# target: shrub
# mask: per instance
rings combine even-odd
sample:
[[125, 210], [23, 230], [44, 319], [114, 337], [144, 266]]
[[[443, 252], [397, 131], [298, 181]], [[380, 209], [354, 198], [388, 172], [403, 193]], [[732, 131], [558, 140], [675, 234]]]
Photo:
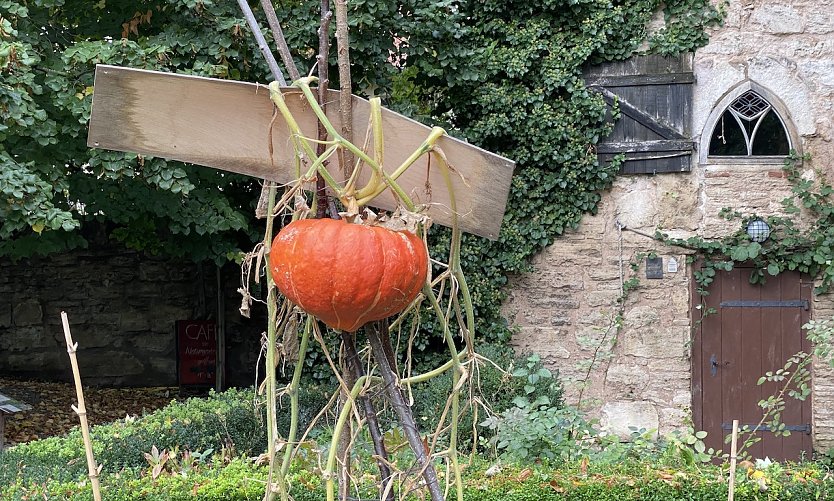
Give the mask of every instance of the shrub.
[[[520, 398], [535, 398], [545, 400], [555, 408], [561, 408], [563, 404], [563, 389], [557, 375], [545, 368], [537, 355], [526, 356], [516, 356], [511, 348], [504, 345], [484, 344], [478, 346], [477, 351], [494, 363], [479, 363], [477, 371], [470, 370], [472, 389], [471, 397], [475, 397], [479, 422], [488, 415], [483, 406], [487, 406], [491, 413], [500, 413], [514, 407], [514, 401]], [[452, 385], [451, 372], [422, 384], [412, 386], [414, 402], [414, 415], [424, 432], [434, 431], [446, 404]], [[462, 406], [463, 411], [458, 425], [460, 445], [464, 447], [473, 441], [473, 419], [474, 415], [472, 406]], [[489, 432], [489, 430], [480, 429], [478, 433]], [[495, 365], [502, 368], [508, 372], [497, 369]]]
[[[211, 393], [208, 398], [191, 398], [182, 402], [175, 402], [143, 417], [128, 418], [108, 424], [93, 427], [91, 433], [96, 458], [106, 472], [116, 472], [123, 468], [140, 467], [146, 464], [143, 454], [155, 446], [161, 450], [177, 447], [181, 450], [200, 452], [211, 449], [233, 448], [240, 453], [260, 452], [266, 448], [265, 430], [262, 405], [256, 404], [253, 391], [232, 389], [222, 393]], [[71, 481], [86, 475], [86, 465], [80, 429], [76, 429], [64, 437], [54, 437], [16, 446], [0, 455], [0, 484], [8, 483], [17, 477], [25, 480], [42, 481], [46, 480]]]
[[[464, 498], [469, 501], [722, 501], [727, 498], [726, 469], [714, 466], [668, 470], [645, 462], [629, 461], [613, 465], [588, 464], [583, 462], [566, 464], [557, 470], [544, 466], [532, 467], [509, 466], [495, 476], [487, 476], [482, 467], [474, 466], [465, 471]], [[221, 462], [205, 465], [186, 474], [175, 471], [166, 473], [156, 478], [134, 471], [102, 476], [103, 497], [108, 500], [123, 501], [139, 499], [152, 501], [197, 499], [206, 500], [257, 500], [262, 499], [266, 468], [239, 457], [226, 464]], [[775, 465], [752, 473], [739, 469], [735, 499], [739, 501], [773, 501], [789, 499], [796, 501], [830, 499], [834, 491], [834, 479], [814, 463], [798, 465]], [[70, 482], [26, 483], [18, 481], [0, 488], [0, 499], [87, 499], [91, 498], [89, 482]], [[291, 474], [292, 496], [297, 501], [323, 501], [325, 497], [320, 479], [313, 472], [296, 470]], [[375, 499], [376, 480], [363, 475], [364, 482], [359, 489], [359, 499]], [[405, 499], [415, 500], [420, 499], [415, 495]]]

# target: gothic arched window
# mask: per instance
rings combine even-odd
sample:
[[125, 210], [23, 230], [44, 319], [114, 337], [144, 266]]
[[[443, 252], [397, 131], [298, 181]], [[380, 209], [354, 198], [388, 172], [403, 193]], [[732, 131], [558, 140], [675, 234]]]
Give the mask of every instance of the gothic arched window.
[[770, 103], [758, 93], [753, 90], [747, 90], [733, 101], [715, 123], [709, 145], [709, 156], [785, 156], [789, 154], [791, 143], [782, 119]]

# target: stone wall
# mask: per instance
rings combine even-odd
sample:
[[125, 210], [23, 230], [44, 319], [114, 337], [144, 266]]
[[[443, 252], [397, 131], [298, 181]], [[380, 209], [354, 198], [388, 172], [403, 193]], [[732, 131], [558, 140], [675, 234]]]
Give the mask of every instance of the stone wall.
[[[718, 237], [736, 231], [736, 225], [717, 216], [723, 206], [762, 215], [779, 214], [781, 200], [791, 192], [778, 163], [713, 164], [696, 152], [692, 172], [651, 176], [621, 176], [605, 195], [596, 216], [586, 216], [577, 230], [566, 234], [534, 259], [534, 273], [513, 277], [504, 310], [516, 330], [513, 343], [522, 350], [539, 352], [550, 366], [558, 369], [569, 382], [568, 401], [574, 404], [581, 394], [584, 405], [612, 431], [627, 437], [630, 426], [667, 432], [691, 423], [691, 369], [689, 347], [694, 324], [690, 314], [692, 281], [684, 250], [662, 246], [645, 236], [660, 228], [674, 236]], [[795, 1], [782, 6], [759, 0], [730, 2], [726, 24], [712, 33], [710, 44], [696, 52], [692, 129], [697, 144], [711, 133], [708, 119], [718, 103], [740, 83], [750, 80], [772, 92], [783, 103], [797, 146], [813, 158], [803, 166], [810, 177], [816, 168], [830, 173], [834, 156], [834, 13], [834, 1]], [[815, 444], [819, 449], [834, 445], [834, 375], [826, 368], [816, 366], [813, 385]], [[664, 259], [664, 275], [662, 279], [647, 280], [641, 255], [652, 250]], [[639, 255], [639, 287], [628, 294], [623, 304], [618, 303], [623, 283], [633, 275], [629, 264]], [[834, 314], [831, 297], [817, 297], [813, 314], [821, 318]], [[613, 346], [598, 341], [614, 335], [619, 314], [623, 323]], [[591, 359], [597, 360], [590, 372], [586, 369]], [[673, 258], [678, 271], [667, 268]]]
[[[216, 269], [213, 264], [200, 265], [145, 256], [121, 249], [109, 248], [79, 251], [57, 256], [32, 258], [14, 263], [0, 259], [0, 375], [46, 379], [69, 380], [71, 376], [60, 316], [61, 311], [67, 311], [74, 340], [79, 343], [78, 357], [84, 383], [95, 385], [177, 385], [175, 321], [194, 319], [217, 319]], [[266, 324], [258, 308], [252, 320], [242, 319], [237, 311], [241, 298], [235, 291], [239, 285], [239, 267], [230, 265], [222, 270], [226, 327], [228, 381], [232, 384], [252, 384], [260, 332]]]

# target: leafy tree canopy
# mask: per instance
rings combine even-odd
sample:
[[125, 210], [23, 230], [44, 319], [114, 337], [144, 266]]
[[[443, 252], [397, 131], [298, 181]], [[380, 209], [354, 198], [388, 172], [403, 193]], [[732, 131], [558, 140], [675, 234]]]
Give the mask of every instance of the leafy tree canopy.
[[[650, 51], [669, 54], [694, 49], [706, 42], [705, 27], [721, 19], [708, 0], [551, 0], [353, 0], [349, 2], [354, 86], [360, 93], [384, 95], [389, 106], [421, 120], [445, 125], [450, 132], [519, 162], [500, 239], [494, 243], [468, 236], [463, 256], [474, 293], [480, 330], [491, 338], [506, 339], [509, 332], [498, 312], [507, 273], [526, 270], [529, 257], [596, 208], [601, 191], [610, 185], [617, 166], [598, 166], [592, 146], [609, 131], [603, 100], [586, 89], [580, 74], [584, 64], [626, 58], [642, 45]], [[213, 0], [0, 0], [0, 256], [23, 257], [80, 247], [97, 238], [116, 240], [130, 248], [196, 259], [226, 259], [256, 240], [259, 229], [251, 214], [260, 189], [257, 180], [165, 160], [86, 148], [86, 131], [92, 98], [94, 64], [101, 63], [251, 81], [269, 81], [268, 73], [235, 2]], [[276, 8], [301, 71], [311, 68], [317, 48], [318, 1], [276, 0]], [[666, 26], [649, 37], [645, 26], [662, 7]], [[447, 235], [437, 230], [434, 243], [437, 251], [446, 244]]]

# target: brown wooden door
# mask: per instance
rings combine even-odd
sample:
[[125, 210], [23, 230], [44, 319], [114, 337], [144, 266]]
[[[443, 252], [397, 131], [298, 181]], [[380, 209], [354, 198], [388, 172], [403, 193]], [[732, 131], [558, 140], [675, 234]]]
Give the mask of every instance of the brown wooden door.
[[[749, 284], [750, 268], [738, 267], [729, 272], [719, 272], [705, 299], [707, 308], [714, 308], [716, 313], [705, 316], [696, 330], [693, 341], [693, 419], [696, 428], [708, 432], [705, 441], [708, 447], [729, 452], [729, 445], [724, 444], [724, 437], [730, 434], [733, 418], [753, 428], [761, 420], [763, 413], [757, 402], [778, 392], [781, 387], [778, 383], [757, 384], [758, 379], [768, 372], [782, 368], [788, 358], [800, 351], [810, 352], [811, 347], [801, 327], [809, 318], [813, 283], [802, 280], [800, 273], [788, 272], [769, 278], [765, 285]], [[777, 437], [767, 429], [757, 432], [762, 439], [747, 451], [754, 458], [768, 457], [775, 460], [798, 460], [803, 453], [809, 458], [811, 451], [811, 397], [802, 402], [787, 397], [782, 421], [792, 433], [787, 437]], [[701, 317], [700, 296], [693, 294], [693, 318], [696, 322]]]

